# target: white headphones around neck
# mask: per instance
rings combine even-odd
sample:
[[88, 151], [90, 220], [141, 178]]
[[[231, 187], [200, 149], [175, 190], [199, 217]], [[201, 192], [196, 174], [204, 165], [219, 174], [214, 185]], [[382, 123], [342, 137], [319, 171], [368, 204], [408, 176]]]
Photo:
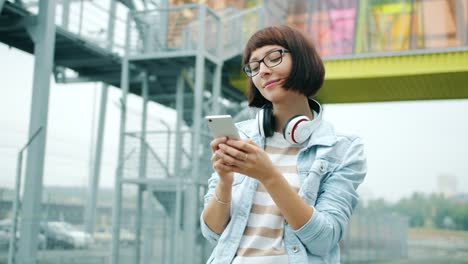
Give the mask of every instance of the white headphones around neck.
[[[308, 140], [313, 132], [320, 123], [322, 119], [322, 108], [320, 104], [316, 101], [309, 98], [309, 107], [319, 114], [311, 121], [307, 116], [303, 115], [297, 115], [292, 117], [287, 121], [282, 130], [284, 139], [291, 144], [301, 144]], [[273, 136], [275, 128], [275, 120], [273, 116], [273, 109], [271, 104], [265, 104], [257, 114], [256, 118], [261, 136], [265, 137], [269, 137]]]

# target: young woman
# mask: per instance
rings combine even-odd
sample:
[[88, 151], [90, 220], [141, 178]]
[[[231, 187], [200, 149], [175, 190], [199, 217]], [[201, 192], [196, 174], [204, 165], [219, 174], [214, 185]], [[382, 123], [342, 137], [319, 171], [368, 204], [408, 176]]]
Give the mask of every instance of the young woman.
[[366, 160], [360, 138], [337, 133], [330, 124], [321, 120], [322, 109], [319, 103], [308, 98], [315, 95], [322, 85], [325, 71], [322, 61], [311, 43], [298, 31], [287, 26], [277, 26], [261, 29], [252, 36], [246, 45], [243, 58], [244, 71], [250, 79], [248, 94], [249, 105], [261, 108], [255, 119], [236, 124], [244, 138], [240, 140], [221, 138], [214, 139], [211, 143], [213, 154], [211, 161], [215, 170], [208, 182], [209, 188], [205, 198], [205, 206], [201, 216], [201, 227], [203, 235], [216, 246], [207, 263], [301, 263], [340, 263], [339, 242], [342, 238], [358, 200], [356, 189], [364, 179], [366, 172]]

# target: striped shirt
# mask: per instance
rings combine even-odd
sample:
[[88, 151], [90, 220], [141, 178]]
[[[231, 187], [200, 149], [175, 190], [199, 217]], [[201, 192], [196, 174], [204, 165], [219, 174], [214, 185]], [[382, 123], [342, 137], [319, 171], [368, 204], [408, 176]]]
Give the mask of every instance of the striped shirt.
[[[249, 264], [270, 263], [279, 264], [288, 263], [288, 257], [284, 246], [283, 235], [284, 218], [273, 200], [263, 185], [259, 182], [254, 198], [248, 221], [235, 257], [232, 264]], [[297, 192], [300, 186], [300, 182], [296, 167], [297, 155], [302, 146], [289, 144], [280, 133], [275, 133], [271, 138], [267, 138], [266, 146], [265, 150], [272, 162], [281, 172], [292, 188]]]

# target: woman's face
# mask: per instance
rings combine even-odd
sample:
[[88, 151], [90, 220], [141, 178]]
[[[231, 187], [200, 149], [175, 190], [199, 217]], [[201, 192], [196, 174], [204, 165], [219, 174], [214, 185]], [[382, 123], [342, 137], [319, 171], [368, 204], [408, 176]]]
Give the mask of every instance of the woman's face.
[[[273, 103], [280, 103], [290, 91], [283, 88], [283, 84], [288, 78], [292, 68], [292, 62], [290, 53], [282, 53], [282, 61], [278, 65], [271, 67], [267, 67], [264, 62], [260, 63], [258, 74], [252, 77], [252, 81], [261, 94], [269, 101]], [[276, 57], [269, 57], [273, 51], [284, 49], [284, 47], [277, 45], [267, 45], [253, 51], [249, 61], [255, 61], [262, 60], [266, 56], [265, 60], [270, 59], [270, 62], [279, 59]]]

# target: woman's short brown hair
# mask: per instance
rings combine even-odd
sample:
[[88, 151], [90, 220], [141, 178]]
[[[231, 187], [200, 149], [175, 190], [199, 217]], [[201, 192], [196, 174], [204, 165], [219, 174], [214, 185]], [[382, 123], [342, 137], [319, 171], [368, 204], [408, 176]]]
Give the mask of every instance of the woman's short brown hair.
[[[294, 90], [308, 97], [315, 95], [322, 85], [324, 80], [325, 70], [323, 63], [314, 46], [301, 32], [288, 26], [282, 25], [263, 28], [252, 35], [248, 41], [244, 50], [242, 64], [245, 65], [249, 60], [253, 51], [267, 45], [278, 45], [289, 50], [292, 57], [292, 67], [290, 75], [282, 87], [288, 90]], [[247, 94], [249, 106], [260, 107], [271, 102], [264, 98], [249, 77]]]

